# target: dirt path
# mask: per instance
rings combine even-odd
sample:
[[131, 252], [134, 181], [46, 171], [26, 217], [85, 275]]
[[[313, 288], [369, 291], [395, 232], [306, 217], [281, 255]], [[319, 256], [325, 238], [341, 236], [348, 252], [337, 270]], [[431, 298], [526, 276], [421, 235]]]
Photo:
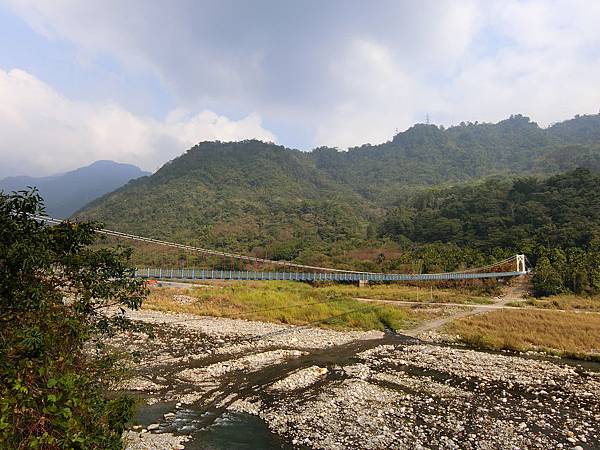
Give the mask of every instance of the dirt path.
[[[470, 305], [455, 303], [417, 302], [388, 300], [381, 300], [361, 298], [356, 298], [356, 300], [367, 302], [377, 302], [415, 305], [415, 304], [431, 306], [447, 306], [465, 308], [452, 313], [445, 317], [439, 318], [425, 322], [415, 328], [408, 330], [403, 330], [402, 334], [413, 337], [432, 331], [437, 330], [447, 323], [458, 319], [487, 312], [492, 310], [509, 309], [521, 309], [521, 308], [507, 305], [512, 302], [522, 300], [524, 295], [529, 291], [529, 280], [524, 275], [514, 279], [510, 286], [506, 287], [501, 297], [496, 300], [493, 304], [481, 305]], [[535, 308], [541, 310], [544, 308]]]
[[487, 311], [480, 308], [472, 308], [472, 309], [460, 311], [454, 313], [446, 317], [440, 318], [425, 322], [415, 328], [408, 330], [400, 330], [402, 334], [413, 337], [417, 337], [422, 334], [439, 329], [448, 322], [461, 318], [483, 313]]

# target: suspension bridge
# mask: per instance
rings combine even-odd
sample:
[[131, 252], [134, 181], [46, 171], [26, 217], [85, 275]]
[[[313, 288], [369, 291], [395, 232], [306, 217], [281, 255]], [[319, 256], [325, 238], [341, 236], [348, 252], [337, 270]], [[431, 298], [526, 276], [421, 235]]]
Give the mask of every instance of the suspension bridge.
[[[247, 270], [233, 269], [233, 263], [228, 271], [222, 264], [220, 268], [197, 268], [139, 267], [135, 269], [135, 276], [143, 279], [174, 280], [235, 280], [240, 281], [263, 280], [279, 280], [312, 282], [321, 281], [344, 282], [405, 282], [484, 279], [491, 278], [508, 278], [528, 274], [526, 255], [518, 254], [486, 266], [467, 269], [462, 271], [435, 273], [393, 273], [371, 272], [316, 266], [216, 250], [155, 239], [107, 229], [96, 229], [98, 234], [132, 242], [151, 244], [159, 247], [177, 250], [240, 263], [253, 268]], [[63, 220], [42, 216], [34, 216], [35, 219], [51, 225], [60, 224]], [[256, 266], [266, 266], [270, 270], [257, 270]]]

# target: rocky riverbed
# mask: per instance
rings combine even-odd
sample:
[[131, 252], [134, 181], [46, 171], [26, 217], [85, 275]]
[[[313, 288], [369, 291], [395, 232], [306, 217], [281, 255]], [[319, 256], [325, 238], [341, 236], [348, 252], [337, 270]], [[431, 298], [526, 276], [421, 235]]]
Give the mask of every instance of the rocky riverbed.
[[282, 445], [301, 448], [343, 449], [350, 448], [435, 448], [454, 449], [575, 448], [588, 449], [600, 447], [600, 377], [597, 368], [576, 367], [556, 361], [537, 360], [518, 356], [480, 352], [375, 332], [344, 332], [247, 321], [145, 311], [131, 312], [133, 319], [150, 325], [157, 336], [153, 339], [137, 333], [118, 336], [109, 342], [116, 347], [140, 352], [139, 360], [132, 367], [132, 376], [117, 388], [137, 393], [146, 400], [137, 428], [128, 432], [129, 448], [202, 448], [200, 431], [212, 426], [219, 418], [231, 413], [250, 414], [260, 418], [273, 433], [280, 437]]

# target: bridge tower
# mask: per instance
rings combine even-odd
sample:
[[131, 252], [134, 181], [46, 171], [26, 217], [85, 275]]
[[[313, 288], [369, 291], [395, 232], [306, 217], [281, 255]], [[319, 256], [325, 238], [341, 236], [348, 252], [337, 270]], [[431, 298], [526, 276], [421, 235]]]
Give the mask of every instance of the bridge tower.
[[523, 273], [527, 273], [526, 264], [526, 258], [524, 254], [518, 254], [516, 257], [517, 268], [517, 272]]

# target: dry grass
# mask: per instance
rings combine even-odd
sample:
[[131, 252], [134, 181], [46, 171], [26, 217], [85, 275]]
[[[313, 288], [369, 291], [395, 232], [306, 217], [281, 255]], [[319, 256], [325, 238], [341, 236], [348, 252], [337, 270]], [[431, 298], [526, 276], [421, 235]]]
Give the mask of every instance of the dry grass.
[[533, 306], [539, 308], [571, 310], [588, 311], [595, 311], [600, 312], [600, 296], [588, 297], [578, 296], [574, 294], [563, 294], [553, 296], [536, 299], [537, 298], [530, 298], [523, 302], [516, 302], [510, 305], [519, 306]]
[[522, 351], [532, 350], [543, 351], [558, 355], [600, 360], [600, 314], [553, 311], [509, 310], [501, 310], [457, 320], [446, 326], [445, 331], [453, 335], [458, 335], [463, 342], [482, 348], [493, 349], [506, 349]]
[[386, 300], [395, 300], [421, 302], [453, 303], [468, 304], [488, 304], [493, 302], [488, 296], [482, 295], [475, 295], [467, 291], [456, 289], [448, 289], [440, 288], [430, 285], [417, 286], [398, 284], [374, 284], [363, 287], [339, 284], [320, 288], [319, 289], [327, 290], [350, 297], [357, 298], [366, 298]]
[[[154, 288], [143, 307], [150, 309], [223, 317], [239, 318], [301, 325], [305, 324], [338, 329], [359, 329], [366, 330], [390, 328], [395, 329], [406, 329], [415, 326], [422, 321], [436, 316], [437, 312], [416, 307], [401, 308], [394, 306], [378, 304], [368, 304], [354, 300], [334, 289], [312, 287], [306, 284], [291, 282], [241, 282], [215, 287], [180, 289], [170, 288]], [[183, 295], [193, 296], [196, 300], [188, 304], [176, 301], [173, 295]]]

